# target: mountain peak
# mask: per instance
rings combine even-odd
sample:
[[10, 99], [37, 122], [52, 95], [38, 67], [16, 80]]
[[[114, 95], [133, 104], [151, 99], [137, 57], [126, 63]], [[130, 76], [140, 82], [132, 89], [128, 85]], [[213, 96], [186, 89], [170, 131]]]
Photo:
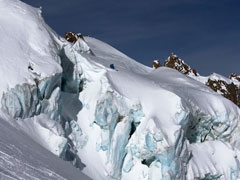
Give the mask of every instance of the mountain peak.
[[213, 72], [210, 76], [206, 77], [200, 76], [195, 69], [193, 69], [176, 55], [172, 52], [166, 61], [165, 59], [165, 66], [174, 69], [203, 83], [209, 87], [216, 92], [220, 94], [226, 98], [230, 100], [238, 106], [240, 107], [240, 76], [235, 73], [232, 73], [229, 77], [229, 78], [224, 77]]
[[167, 61], [166, 59], [164, 65], [167, 67], [175, 69], [180, 72], [186, 75], [198, 76], [199, 75], [195, 69], [193, 69], [176, 55], [172, 52], [168, 58]]

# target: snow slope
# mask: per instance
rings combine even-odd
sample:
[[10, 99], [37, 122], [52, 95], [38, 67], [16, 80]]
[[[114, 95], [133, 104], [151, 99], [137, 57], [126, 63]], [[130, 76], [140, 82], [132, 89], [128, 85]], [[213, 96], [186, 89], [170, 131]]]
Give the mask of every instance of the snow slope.
[[[88, 106], [78, 113], [79, 125], [88, 136], [94, 143], [88, 144], [83, 150], [79, 151], [79, 155], [85, 164], [89, 164], [93, 169], [86, 167], [85, 172], [90, 174], [93, 170], [98, 169], [86, 156], [90, 149], [96, 149], [96, 143], [99, 154], [93, 159], [99, 159], [99, 164], [103, 162], [100, 172], [105, 172], [101, 179], [104, 179], [106, 175], [110, 178], [119, 178], [120, 174], [122, 179], [131, 179], [137, 175], [139, 175], [138, 179], [169, 179], [191, 179], [194, 177], [204, 178], [208, 173], [219, 174], [224, 179], [230, 179], [228, 174], [233, 170], [234, 174], [238, 174], [238, 160], [235, 159], [236, 162], [233, 168], [226, 165], [226, 173], [221, 171], [217, 172], [202, 171], [202, 173], [198, 173], [194, 171], [193, 175], [183, 175], [189, 170], [185, 169], [186, 165], [191, 171], [193, 164], [187, 162], [191, 157], [191, 152], [196, 150], [192, 146], [203, 141], [214, 140], [219, 140], [226, 141], [233, 145], [238, 143], [237, 137], [239, 134], [238, 126], [239, 118], [239, 108], [231, 102], [201, 83], [168, 68], [160, 68], [151, 71], [143, 66], [133, 65], [130, 62], [128, 67], [122, 67], [122, 62], [115, 62], [116, 71], [111, 70], [106, 67], [102, 72], [94, 67], [94, 72], [89, 76], [96, 79], [88, 82], [84, 90], [80, 94], [80, 100]], [[85, 58], [93, 60], [99, 64], [98, 57], [96, 46], [94, 52], [97, 57], [84, 55]], [[133, 125], [129, 125], [129, 120], [131, 124], [138, 124], [135, 133], [131, 134], [130, 132]], [[85, 38], [88, 44], [95, 44], [96, 39], [90, 38]], [[118, 51], [106, 49], [109, 55], [118, 53]], [[124, 117], [123, 122], [117, 123], [119, 116]], [[198, 168], [204, 168], [203, 162], [200, 162]], [[117, 166], [114, 165], [121, 160], [124, 163]], [[120, 154], [118, 149], [122, 149], [126, 153]], [[147, 166], [142, 162], [150, 161], [151, 163]], [[118, 168], [122, 166], [122, 173], [118, 172]], [[92, 179], [98, 179], [96, 175]], [[210, 166], [215, 166], [213, 162]], [[163, 172], [158, 172], [161, 168]], [[103, 46], [99, 45], [101, 50]], [[98, 98], [100, 93], [102, 97]], [[213, 148], [216, 148], [213, 142]], [[198, 127], [193, 129], [192, 126]], [[95, 139], [100, 136], [99, 140]], [[143, 67], [145, 70], [143, 74]]]
[[[68, 163], [61, 160], [56, 156], [48, 151], [44, 148], [35, 142], [28, 136], [19, 129], [13, 127], [1, 117], [0, 120], [0, 176], [0, 180], [13, 180], [18, 179], [25, 180], [29, 179], [40, 180], [77, 180], [77, 179], [86, 180], [90, 179], [85, 175]], [[7, 120], [10, 121], [10, 119]]]
[[[41, 14], [41, 10], [33, 8], [18, 1], [12, 0], [1, 0], [0, 9], [0, 22], [1, 20], [0, 28], [2, 36], [1, 35], [0, 49], [1, 59], [0, 76], [5, 78], [7, 74], [7, 81], [2, 77], [0, 81], [1, 87], [0, 94], [2, 95], [3, 90], [9, 88], [9, 89], [14, 87], [18, 84], [22, 84], [26, 83], [31, 84], [35, 84], [34, 79], [36, 75], [39, 79], [43, 79], [47, 77], [61, 72], [61, 68], [59, 64], [59, 59], [56, 53], [56, 44], [52, 38], [52, 33], [50, 29], [43, 21], [40, 15]], [[33, 70], [32, 70], [27, 67], [30, 65], [32, 66]], [[11, 76], [9, 76], [9, 72], [11, 72]]]
[[[57, 35], [46, 25], [41, 16], [40, 10], [31, 7], [17, 0], [0, 0], [0, 32], [5, 35], [0, 43], [0, 73], [6, 77], [0, 80], [1, 115], [10, 125], [4, 121], [0, 127], [0, 136], [3, 142], [0, 151], [4, 155], [0, 156], [9, 166], [1, 166], [3, 176], [9, 178], [19, 176], [24, 179], [30, 179], [46, 177], [52, 179], [85, 179], [80, 170], [93, 179], [100, 180], [130, 180], [135, 179], [144, 180], [168, 180], [216, 179], [231, 180], [240, 179], [239, 172], [239, 134], [240, 110], [235, 104], [213, 91], [202, 83], [171, 69], [162, 67], [155, 69], [144, 66], [103, 42], [90, 37], [79, 38], [74, 44], [68, 42]], [[17, 152], [9, 155], [12, 151], [6, 152], [14, 145], [19, 149], [20, 157]], [[70, 163], [64, 163], [45, 150], [49, 151]], [[20, 165], [26, 168], [19, 172]], [[30, 151], [25, 145], [32, 147]], [[33, 168], [41, 168], [38, 172]], [[109, 67], [114, 64], [115, 69]], [[222, 154], [227, 154], [223, 159]], [[35, 167], [29, 169], [29, 165]]]

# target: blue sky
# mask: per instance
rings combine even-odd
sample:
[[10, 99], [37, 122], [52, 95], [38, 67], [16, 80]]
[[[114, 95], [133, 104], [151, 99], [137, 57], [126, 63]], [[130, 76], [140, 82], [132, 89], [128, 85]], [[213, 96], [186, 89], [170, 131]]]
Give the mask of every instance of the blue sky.
[[84, 35], [88, 35], [106, 42], [129, 56], [146, 65], [151, 66], [153, 59], [159, 59], [162, 64], [171, 52], [175, 52], [179, 57], [183, 59], [194, 68], [202, 75], [207, 75], [212, 72], [216, 72], [227, 76], [232, 72], [240, 73], [240, 0], [146, 0], [49, 0], [22, 0], [35, 7], [43, 6], [43, 15], [47, 23], [59, 34], [63, 36], [64, 32], [73, 31], [80, 32]]

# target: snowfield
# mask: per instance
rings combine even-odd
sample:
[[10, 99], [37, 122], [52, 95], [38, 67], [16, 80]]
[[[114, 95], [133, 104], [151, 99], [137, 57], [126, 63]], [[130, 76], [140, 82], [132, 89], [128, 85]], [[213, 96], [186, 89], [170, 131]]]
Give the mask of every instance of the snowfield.
[[[76, 179], [85, 180], [91, 180], [89, 178], [74, 167], [69, 163], [63, 161], [53, 154], [48, 151], [37, 143], [35, 142], [28, 136], [20, 130], [20, 128], [13, 127], [1, 117], [0, 118], [0, 175], [0, 179], [3, 180], [66, 180], [78, 180]], [[10, 118], [7, 119], [12, 123], [16, 123]]]
[[[103, 180], [181, 180], [207, 179], [234, 180], [240, 179], [240, 153], [240, 109], [230, 101], [212, 90], [202, 83], [204, 79], [194, 79], [169, 68], [163, 67], [155, 69], [145, 66], [132, 59], [105, 43], [91, 37], [79, 38], [76, 43], [71, 43], [59, 36], [46, 24], [41, 16], [41, 10], [29, 6], [18, 0], [0, 0], [0, 33], [5, 35], [0, 40], [0, 108], [0, 179], [65, 179], [82, 180], [86, 179]], [[211, 78], [225, 78], [214, 73]]]

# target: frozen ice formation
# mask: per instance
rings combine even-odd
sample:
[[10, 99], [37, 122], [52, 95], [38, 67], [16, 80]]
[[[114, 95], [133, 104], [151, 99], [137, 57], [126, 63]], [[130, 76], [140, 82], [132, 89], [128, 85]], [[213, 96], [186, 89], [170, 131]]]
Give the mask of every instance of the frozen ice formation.
[[[204, 80], [195, 75], [194, 71], [188, 68], [182, 69], [186, 74], [191, 73], [190, 77], [166, 67], [161, 67], [154, 69], [144, 66], [105, 43], [90, 37], [79, 38], [73, 43], [67, 41], [59, 36], [47, 26], [41, 16], [41, 10], [33, 8], [17, 0], [0, 0], [0, 25], [0, 32], [5, 35], [0, 42], [0, 73], [1, 77], [0, 82], [1, 119], [4, 119], [17, 129], [22, 131], [33, 140], [62, 159], [69, 162], [92, 179], [101, 180], [177, 180], [210, 179], [233, 180], [240, 179], [239, 171], [240, 129], [240, 111], [238, 106], [212, 90], [203, 83]], [[3, 169], [11, 174], [14, 167]], [[67, 173], [67, 179], [75, 179]], [[18, 139], [19, 132], [13, 136]], [[109, 68], [112, 63], [115, 68]]]

